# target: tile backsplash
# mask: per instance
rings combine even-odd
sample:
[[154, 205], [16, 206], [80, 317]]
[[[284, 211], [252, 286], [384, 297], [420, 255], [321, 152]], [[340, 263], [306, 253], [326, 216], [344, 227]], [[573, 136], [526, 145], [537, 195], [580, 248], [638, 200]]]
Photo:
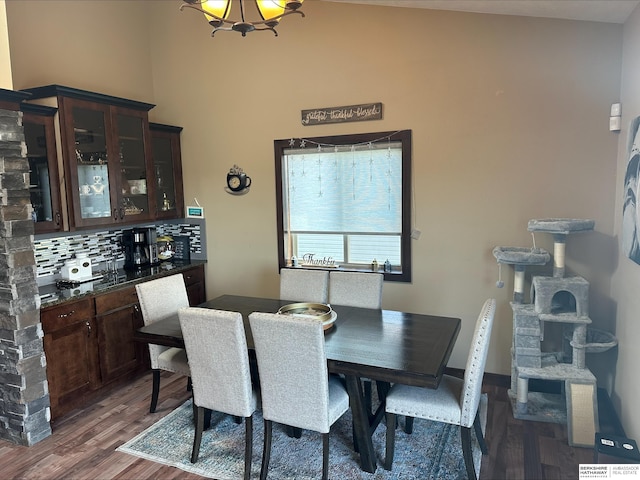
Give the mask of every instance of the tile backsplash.
[[[124, 255], [118, 243], [124, 229], [111, 229], [102, 231], [82, 232], [62, 236], [35, 238], [34, 243], [34, 248], [37, 271], [37, 278], [39, 282], [58, 274], [65, 261], [74, 257], [75, 253], [87, 253], [94, 266], [115, 258], [120, 266], [124, 261]], [[204, 224], [199, 222], [195, 223], [169, 223], [156, 225], [158, 235], [185, 236], [190, 237], [190, 252], [193, 259], [206, 259], [206, 246], [203, 238]], [[131, 229], [136, 226], [126, 226]]]

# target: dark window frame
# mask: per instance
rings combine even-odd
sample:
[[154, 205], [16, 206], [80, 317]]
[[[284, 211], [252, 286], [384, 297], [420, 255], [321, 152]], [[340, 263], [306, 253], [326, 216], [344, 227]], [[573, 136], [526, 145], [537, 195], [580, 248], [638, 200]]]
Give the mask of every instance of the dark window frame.
[[[371, 143], [394, 141], [402, 143], [402, 218], [401, 251], [402, 271], [382, 272], [382, 263], [379, 271], [384, 274], [384, 281], [412, 282], [412, 250], [411, 242], [412, 194], [411, 190], [412, 180], [412, 134], [411, 130], [396, 131], [340, 135], [334, 136], [311, 137], [274, 140], [274, 145], [277, 221], [278, 253], [279, 269], [290, 267], [285, 257], [284, 234], [283, 187], [283, 164], [282, 159], [285, 151], [293, 148], [292, 142], [299, 145], [302, 140], [312, 149], [317, 145], [326, 146], [341, 146], [364, 145]], [[339, 270], [360, 271], [372, 271], [362, 268], [344, 268], [340, 267]]]

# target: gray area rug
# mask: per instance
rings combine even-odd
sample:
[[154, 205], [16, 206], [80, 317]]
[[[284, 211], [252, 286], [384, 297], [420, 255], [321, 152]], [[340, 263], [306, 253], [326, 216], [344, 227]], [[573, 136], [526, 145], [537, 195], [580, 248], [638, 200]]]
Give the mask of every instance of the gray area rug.
[[[462, 479], [467, 477], [462, 454], [459, 427], [417, 419], [414, 422], [414, 431], [410, 436], [399, 427], [396, 433], [396, 447], [392, 472], [383, 469], [386, 427], [383, 420], [376, 431], [373, 440], [379, 466], [374, 474], [360, 470], [358, 455], [353, 452], [351, 415], [349, 411], [333, 425], [330, 434], [330, 466], [329, 477], [334, 480], [369, 479], [421, 479]], [[116, 450], [218, 480], [234, 480], [243, 478], [244, 452], [244, 423], [236, 424], [231, 417], [214, 412], [212, 416], [211, 428], [204, 432], [198, 461], [193, 465], [190, 461], [194, 432], [191, 399]], [[321, 478], [322, 462], [322, 442], [320, 434], [304, 430], [300, 439], [289, 438], [281, 426], [274, 424], [272, 451], [268, 478], [274, 480], [308, 480]], [[253, 461], [251, 478], [259, 478], [262, 453], [263, 423], [260, 412], [255, 412], [254, 417]], [[472, 434], [476, 473], [480, 473], [481, 453], [474, 434]], [[486, 394], [481, 407], [483, 430], [486, 423]], [[399, 423], [404, 427], [404, 418]]]

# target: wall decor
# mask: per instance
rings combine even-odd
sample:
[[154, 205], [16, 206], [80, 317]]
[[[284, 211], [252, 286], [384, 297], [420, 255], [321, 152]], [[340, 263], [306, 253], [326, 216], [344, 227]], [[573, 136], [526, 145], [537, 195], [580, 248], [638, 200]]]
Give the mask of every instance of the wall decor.
[[640, 116], [633, 119], [630, 125], [628, 145], [628, 160], [624, 183], [624, 188], [622, 228], [622, 246], [623, 250], [628, 257], [636, 263], [640, 264], [640, 242], [639, 238], [640, 222], [638, 216], [640, 212], [638, 203], [640, 173]]
[[229, 171], [227, 175], [227, 185], [225, 189], [228, 193], [236, 195], [244, 194], [248, 193], [249, 189], [251, 185], [251, 177], [247, 176], [244, 172], [242, 168], [235, 164]]
[[350, 122], [373, 120], [378, 120], [382, 119], [382, 103], [375, 103], [334, 107], [311, 109], [301, 111], [301, 117], [302, 124], [306, 126], [335, 123]]

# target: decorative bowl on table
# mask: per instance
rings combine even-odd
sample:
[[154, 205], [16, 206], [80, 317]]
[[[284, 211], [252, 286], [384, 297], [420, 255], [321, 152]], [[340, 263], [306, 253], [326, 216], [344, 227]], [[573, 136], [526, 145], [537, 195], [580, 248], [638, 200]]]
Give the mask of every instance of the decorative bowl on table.
[[332, 310], [330, 305], [318, 303], [293, 303], [281, 307], [277, 313], [287, 315], [294, 316], [298, 318], [315, 318], [322, 321], [323, 330], [328, 330], [333, 326], [337, 317], [336, 312]]

